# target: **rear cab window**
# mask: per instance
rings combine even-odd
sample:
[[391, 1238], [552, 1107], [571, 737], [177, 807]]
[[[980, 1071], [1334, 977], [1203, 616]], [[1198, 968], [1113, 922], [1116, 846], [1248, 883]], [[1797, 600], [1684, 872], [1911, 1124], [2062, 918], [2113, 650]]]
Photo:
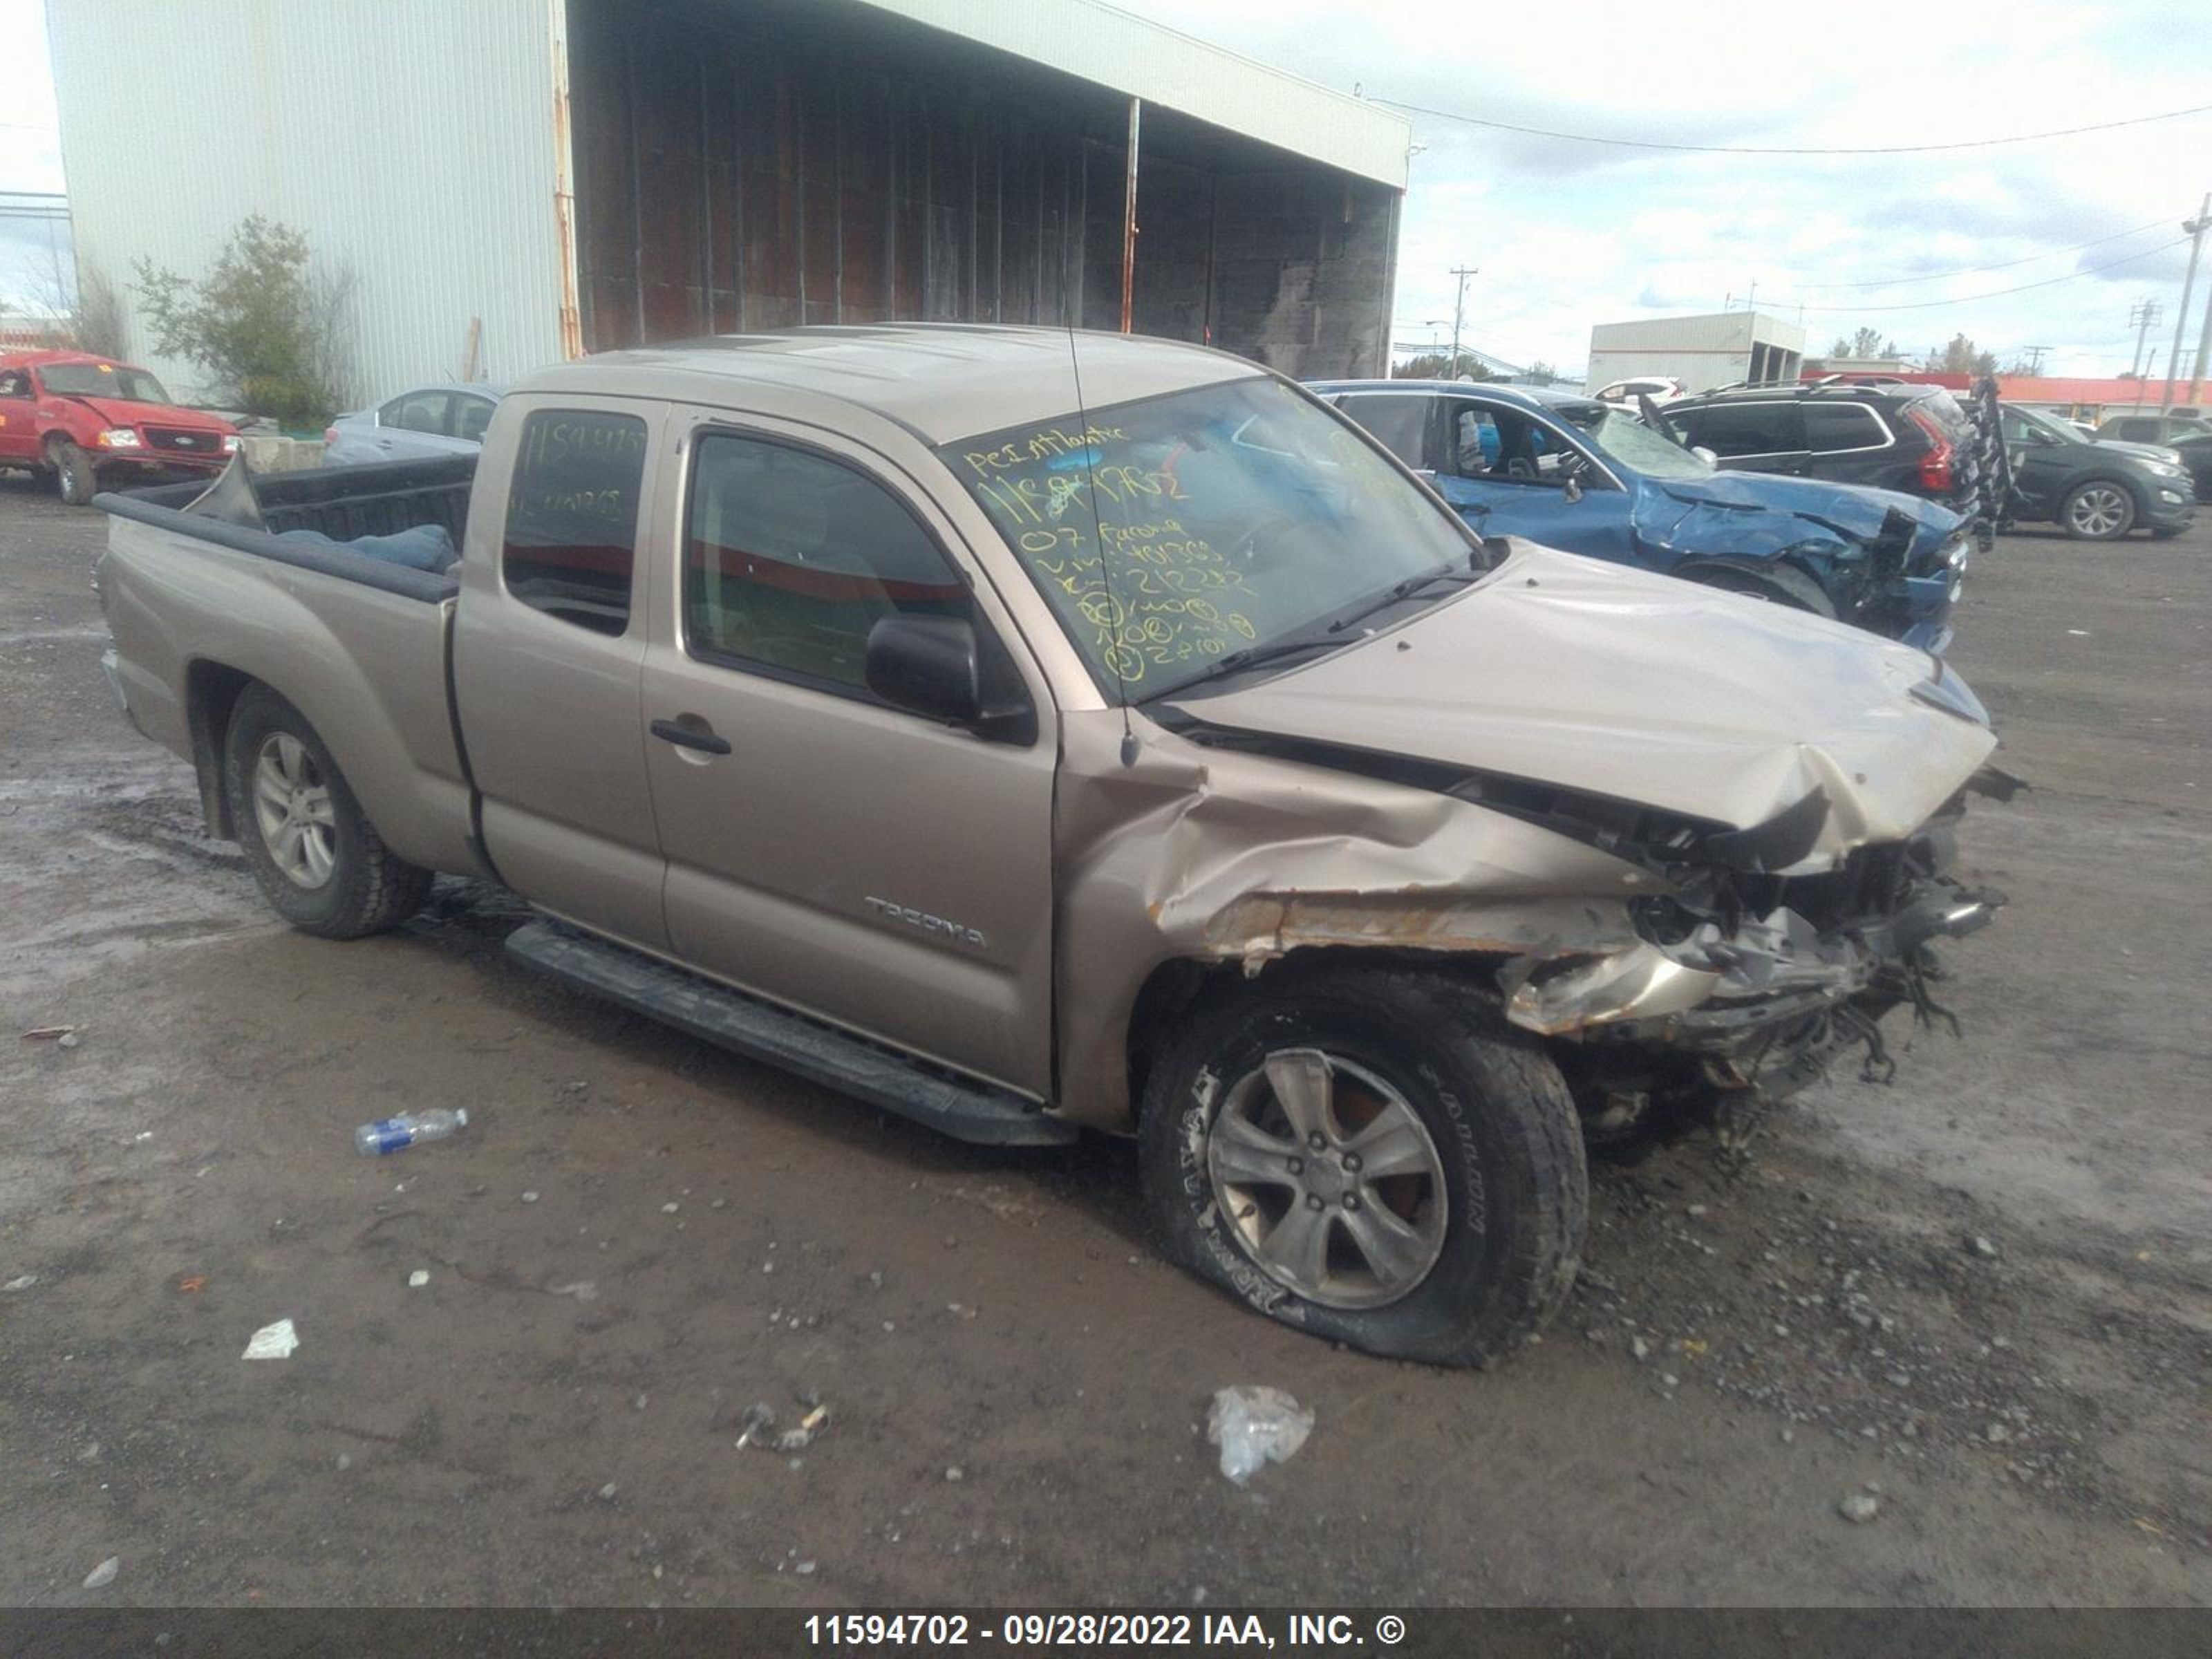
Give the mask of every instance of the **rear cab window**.
[[526, 417], [519, 438], [501, 545], [501, 577], [508, 593], [523, 604], [592, 632], [618, 636], [629, 629], [647, 444], [647, 423], [636, 416], [596, 410], [543, 410]]
[[1437, 463], [1428, 453], [1428, 433], [1436, 400], [1428, 395], [1401, 393], [1367, 393], [1346, 395], [1338, 404], [1340, 410], [1410, 469], [1434, 470]]

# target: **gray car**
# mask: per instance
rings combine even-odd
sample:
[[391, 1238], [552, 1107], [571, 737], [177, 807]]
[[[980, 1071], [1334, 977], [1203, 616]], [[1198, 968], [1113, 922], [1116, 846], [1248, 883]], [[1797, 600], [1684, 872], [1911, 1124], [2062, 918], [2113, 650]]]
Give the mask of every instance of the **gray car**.
[[375, 408], [337, 416], [325, 433], [325, 464], [335, 465], [430, 456], [477, 453], [504, 388], [478, 384], [430, 385], [403, 392]]

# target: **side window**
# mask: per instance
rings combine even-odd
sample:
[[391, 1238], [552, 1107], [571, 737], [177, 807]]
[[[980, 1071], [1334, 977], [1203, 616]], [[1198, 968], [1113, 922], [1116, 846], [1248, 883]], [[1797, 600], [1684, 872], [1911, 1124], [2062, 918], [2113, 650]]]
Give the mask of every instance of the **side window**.
[[19, 369], [0, 370], [0, 398], [28, 398], [33, 394], [27, 372]]
[[921, 526], [885, 488], [842, 464], [779, 444], [728, 434], [708, 434], [701, 441], [692, 474], [684, 556], [683, 598], [687, 646], [696, 655], [864, 696], [866, 638], [877, 620], [897, 613], [965, 618], [973, 615], [969, 589]]
[[495, 406], [489, 399], [468, 396], [457, 396], [454, 400], [454, 419], [453, 435], [468, 441], [481, 442], [492, 415]]
[[447, 432], [450, 395], [445, 392], [426, 391], [406, 394], [388, 403], [379, 414], [380, 425], [441, 435]]
[[1790, 452], [1805, 447], [1797, 428], [1794, 404], [1711, 404], [1698, 414], [1698, 442], [1723, 459]]
[[1498, 463], [1504, 452], [1497, 419], [1487, 410], [1468, 404], [1454, 405], [1449, 421], [1450, 448], [1448, 470], [1464, 478], [1485, 476]]
[[503, 538], [501, 569], [507, 592], [524, 604], [594, 632], [619, 636], [628, 627], [647, 440], [646, 423], [635, 416], [592, 411], [541, 410], [527, 416], [520, 433]]
[[1814, 453], [1877, 448], [1887, 441], [1879, 420], [1871, 410], [1857, 404], [1808, 404], [1802, 411], [1807, 446]]
[[1346, 397], [1339, 407], [1409, 468], [1419, 470], [1432, 467], [1426, 453], [1426, 432], [1433, 403], [1427, 396], [1400, 393], [1375, 393]]

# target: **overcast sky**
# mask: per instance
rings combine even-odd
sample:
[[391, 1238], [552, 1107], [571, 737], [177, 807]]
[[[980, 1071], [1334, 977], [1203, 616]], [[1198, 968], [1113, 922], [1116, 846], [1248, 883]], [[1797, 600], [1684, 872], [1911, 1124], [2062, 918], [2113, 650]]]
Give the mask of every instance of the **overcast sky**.
[[[2212, 114], [2089, 136], [1948, 155], [1841, 158], [1674, 155], [1517, 137], [1419, 115], [1400, 256], [1397, 339], [1426, 339], [1425, 319], [1452, 316], [1455, 265], [1480, 267], [1468, 288], [1468, 340], [1508, 360], [1582, 368], [1594, 322], [1717, 310], [1756, 285], [1759, 308], [1805, 324], [1814, 352], [1866, 323], [1917, 353], [1962, 331], [2002, 356], [2041, 343], [2046, 373], [2113, 374], [2129, 366], [2130, 305], [2145, 295], [2163, 301], [2168, 343], [2187, 250], [2170, 247], [2098, 274], [2005, 297], [1975, 299], [2174, 242], [2212, 181]], [[2212, 102], [2212, 5], [2203, 0], [1884, 0], [1808, 6], [1800, 0], [1118, 0], [1126, 9], [1342, 90], [1551, 130], [1708, 145], [1856, 146], [1950, 142], [2071, 126]], [[2016, 261], [2001, 270], [1881, 287], [1843, 286]], [[2156, 228], [2076, 252], [2063, 249], [2154, 222]]]
[[[2159, 366], [2171, 341], [2186, 249], [2169, 246], [2212, 180], [2212, 116], [2194, 116], [2101, 134], [1944, 155], [1842, 158], [1668, 155], [1519, 137], [1418, 115], [1397, 291], [1398, 340], [1420, 341], [1452, 313], [1453, 265], [1480, 266], [1468, 288], [1468, 342], [1508, 360], [1581, 368], [1593, 322], [1717, 309], [1756, 285], [1759, 308], [1804, 321], [1815, 352], [1864, 322], [1916, 354], [1962, 330], [2005, 358], [2040, 343], [2047, 373], [2112, 374], [2128, 367], [2130, 306], [2146, 296], [2162, 302]], [[1817, 7], [1775, 0], [1122, 0], [1127, 9], [1341, 90], [1555, 130], [1713, 145], [1850, 146], [1951, 142], [2093, 123], [2212, 102], [2212, 6], [2201, 0], [1871, 0]], [[15, 64], [0, 124], [0, 190], [61, 190], [41, 0], [0, 0], [0, 30]], [[44, 227], [0, 217], [0, 292], [24, 294], [46, 259]], [[2117, 260], [2116, 269], [2011, 295], [1975, 298]], [[2002, 264], [1954, 278], [1868, 287], [1877, 280]]]

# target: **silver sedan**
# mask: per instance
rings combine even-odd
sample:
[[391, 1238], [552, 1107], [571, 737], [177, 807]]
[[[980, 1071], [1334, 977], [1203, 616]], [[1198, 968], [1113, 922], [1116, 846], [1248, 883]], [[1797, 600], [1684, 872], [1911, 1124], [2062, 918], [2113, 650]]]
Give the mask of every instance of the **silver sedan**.
[[478, 453], [483, 434], [503, 389], [483, 385], [431, 385], [404, 392], [374, 409], [337, 416], [325, 433], [326, 465]]

